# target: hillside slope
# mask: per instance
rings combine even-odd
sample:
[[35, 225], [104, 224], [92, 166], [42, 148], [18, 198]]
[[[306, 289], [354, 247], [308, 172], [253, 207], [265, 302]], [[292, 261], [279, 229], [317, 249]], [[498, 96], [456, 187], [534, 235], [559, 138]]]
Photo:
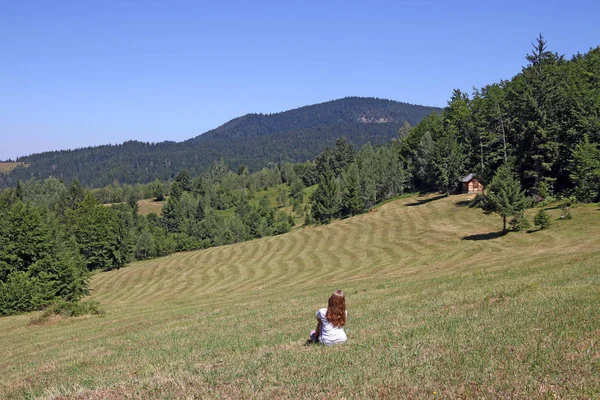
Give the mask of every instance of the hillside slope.
[[301, 162], [311, 160], [327, 146], [333, 146], [337, 137], [346, 136], [350, 143], [360, 146], [370, 141], [373, 145], [386, 143], [396, 135], [404, 120], [414, 125], [433, 112], [440, 112], [438, 108], [413, 105], [394, 101], [371, 98], [350, 97], [269, 115], [259, 114], [249, 114], [235, 119], [215, 129], [183, 142], [144, 143], [136, 141], [129, 141], [119, 145], [108, 145], [71, 150], [48, 152], [22, 157], [17, 160], [29, 164], [29, 168], [17, 168], [7, 175], [0, 175], [0, 186], [14, 186], [19, 179], [24, 180], [34, 177], [43, 179], [53, 175], [68, 182], [76, 178], [84, 185], [95, 187], [105, 186], [116, 181], [129, 184], [149, 182], [157, 178], [170, 179], [183, 168], [194, 174], [202, 172], [221, 157], [234, 169], [240, 164], [244, 164], [254, 171], [270, 163], [282, 161]]
[[[44, 326], [27, 326], [30, 315], [0, 319], [0, 372], [0, 397], [83, 398], [163, 397], [298, 398], [329, 396], [341, 398], [409, 397], [488, 398], [596, 397], [600, 395], [600, 314], [600, 250], [597, 235], [600, 213], [597, 205], [575, 207], [572, 220], [556, 221], [549, 230], [498, 235], [501, 219], [464, 206], [466, 196], [441, 197], [411, 197], [385, 204], [372, 212], [323, 226], [298, 229], [288, 234], [136, 263], [125, 269], [94, 275], [91, 298], [104, 304], [109, 313], [104, 317], [87, 317], [56, 321]], [[338, 347], [302, 346], [309, 330], [315, 327], [314, 311], [325, 304], [330, 292], [340, 287], [347, 293], [349, 342]], [[559, 210], [548, 210], [555, 219]]]

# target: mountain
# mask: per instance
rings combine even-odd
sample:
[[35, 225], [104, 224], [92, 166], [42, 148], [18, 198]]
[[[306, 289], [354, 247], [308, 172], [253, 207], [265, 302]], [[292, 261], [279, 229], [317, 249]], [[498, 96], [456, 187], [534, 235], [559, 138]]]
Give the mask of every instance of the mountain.
[[333, 146], [338, 137], [345, 136], [349, 142], [358, 147], [368, 142], [374, 145], [385, 143], [397, 135], [398, 129], [405, 120], [413, 126], [430, 113], [441, 112], [439, 108], [423, 106], [376, 98], [347, 97], [340, 99], [273, 114], [248, 114], [234, 119], [215, 129], [183, 142], [146, 143], [137, 141], [129, 141], [119, 145], [107, 145], [70, 150], [47, 152], [21, 157], [17, 160], [28, 165], [0, 175], [0, 187], [14, 186], [18, 180], [26, 180], [32, 177], [42, 179], [53, 176], [68, 182], [77, 179], [86, 186], [99, 187], [115, 182], [132, 184], [150, 182], [157, 178], [165, 180], [171, 178], [181, 170], [186, 169], [193, 175], [203, 172], [214, 162], [222, 158], [232, 169], [241, 164], [248, 166], [250, 170], [257, 170], [271, 163], [283, 161], [300, 162], [311, 160], [327, 146]]

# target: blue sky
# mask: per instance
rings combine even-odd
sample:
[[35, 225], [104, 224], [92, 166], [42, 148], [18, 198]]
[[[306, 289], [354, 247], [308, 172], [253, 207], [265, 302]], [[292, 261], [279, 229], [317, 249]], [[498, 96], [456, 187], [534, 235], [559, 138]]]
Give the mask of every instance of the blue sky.
[[526, 62], [525, 57], [538, 33], [543, 33], [551, 50], [568, 56], [600, 45], [599, 2], [510, 1], [490, 2], [382, 1], [262, 1], [252, 2], [218, 1], [0, 1], [0, 159], [14, 158], [36, 152], [121, 142], [131, 139], [145, 141], [186, 140], [249, 112], [271, 113], [348, 96], [372, 96], [425, 105], [444, 106], [454, 87], [471, 93], [471, 89], [514, 76]]

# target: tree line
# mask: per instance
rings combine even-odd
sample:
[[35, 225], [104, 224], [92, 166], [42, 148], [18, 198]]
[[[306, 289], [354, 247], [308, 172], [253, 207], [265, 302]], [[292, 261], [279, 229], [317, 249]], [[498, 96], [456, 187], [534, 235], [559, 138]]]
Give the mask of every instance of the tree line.
[[16, 168], [8, 174], [0, 174], [0, 187], [14, 187], [19, 180], [24, 181], [34, 178], [41, 180], [53, 176], [66, 182], [78, 180], [87, 187], [103, 187], [113, 183], [134, 185], [140, 183], [149, 183], [158, 178], [164, 181], [171, 181], [176, 174], [185, 169], [194, 177], [209, 170], [213, 162], [223, 158], [233, 170], [244, 164], [252, 173], [275, 163], [286, 162], [298, 163], [313, 159], [327, 146], [333, 146], [338, 137], [344, 136], [357, 147], [368, 142], [375, 144], [384, 144], [394, 137], [403, 120], [414, 124], [430, 113], [439, 111], [438, 108], [421, 106], [381, 99], [350, 97], [274, 114], [249, 114], [235, 119], [213, 130], [183, 142], [144, 143], [137, 141], [130, 141], [117, 145], [108, 145], [42, 153], [18, 158], [30, 166]]
[[[181, 169], [173, 178], [129, 185], [112, 184], [98, 189], [87, 189], [76, 180], [68, 184], [56, 178], [30, 179], [0, 192], [0, 239], [0, 315], [8, 315], [40, 308], [57, 298], [73, 302], [88, 294], [89, 271], [119, 268], [133, 260], [162, 256], [178, 251], [199, 249], [288, 232], [300, 218], [307, 224], [327, 223], [337, 218], [360, 214], [380, 203], [409, 191], [437, 191], [448, 194], [454, 193], [467, 173], [476, 173], [487, 185], [485, 198], [480, 202], [485, 212], [496, 212], [502, 216], [504, 229], [523, 227], [523, 211], [535, 202], [555, 196], [586, 202], [600, 201], [600, 47], [567, 59], [547, 50], [545, 40], [540, 35], [527, 58], [528, 64], [513, 79], [477, 89], [470, 96], [456, 89], [442, 113], [432, 113], [412, 128], [406, 121], [398, 130], [392, 140], [380, 145], [364, 144], [357, 150], [351, 141], [343, 136], [319, 153], [314, 160], [301, 163], [279, 162], [251, 173], [245, 164], [237, 164], [234, 172], [222, 158], [200, 174]], [[164, 203], [161, 214], [138, 215], [138, 200], [151, 197]], [[540, 212], [535, 220], [543, 227], [548, 225], [548, 218]]]
[[[565, 208], [575, 199], [581, 202], [600, 201], [600, 46], [568, 60], [548, 50], [545, 39], [540, 35], [535, 42], [531, 53], [526, 56], [528, 63], [513, 79], [474, 89], [472, 96], [455, 89], [442, 113], [432, 113], [413, 128], [406, 121], [394, 139], [386, 145], [374, 148], [367, 144], [356, 153], [347, 143], [338, 142], [332, 152], [328, 149], [317, 157], [316, 166], [319, 173], [319, 186], [311, 200], [311, 220], [325, 224], [334, 218], [354, 215], [366, 211], [376, 204], [406, 191], [438, 191], [449, 195], [458, 191], [463, 177], [472, 172], [488, 186], [486, 196], [476, 201], [487, 213], [498, 212], [503, 218], [503, 230], [507, 231], [507, 217], [511, 217], [510, 228], [518, 229], [527, 223], [523, 216], [525, 210], [536, 202], [560, 196]], [[548, 226], [547, 217], [542, 214], [537, 219], [541, 226]]]
[[476, 173], [488, 184], [498, 169], [506, 164], [515, 172], [527, 194], [543, 198], [559, 193], [576, 195], [580, 201], [595, 201], [599, 199], [598, 145], [600, 141], [600, 46], [584, 54], [577, 54], [569, 60], [548, 50], [546, 42], [540, 34], [533, 46], [532, 52], [526, 56], [528, 64], [512, 79], [474, 89], [472, 96], [455, 89], [446, 107], [441, 114], [432, 114], [415, 126], [405, 138], [401, 140], [399, 157], [411, 171], [411, 187], [417, 190], [434, 189], [450, 194], [458, 188], [460, 178], [468, 173]]
[[[310, 181], [315, 169], [309, 164], [282, 164], [250, 175], [244, 165], [234, 174], [222, 160], [213, 164], [209, 171], [192, 179], [187, 171], [181, 171], [170, 183], [157, 180], [151, 184], [121, 187], [115, 185], [95, 190], [86, 189], [76, 180], [69, 186], [54, 177], [41, 181], [32, 179], [0, 192], [0, 214], [4, 216], [0, 221], [0, 315], [9, 315], [41, 308], [55, 300], [76, 301], [88, 294], [88, 283], [91, 271], [117, 269], [132, 261], [167, 255], [171, 253], [239, 242], [254, 238], [284, 233], [290, 231], [295, 222], [291, 213], [282, 211], [280, 207], [290, 204], [302, 216], [304, 184], [300, 174]], [[164, 201], [162, 214], [138, 215], [138, 197], [151, 194], [158, 201]], [[266, 189], [281, 185], [275, 204], [266, 196]], [[104, 205], [100, 200], [112, 202]]]

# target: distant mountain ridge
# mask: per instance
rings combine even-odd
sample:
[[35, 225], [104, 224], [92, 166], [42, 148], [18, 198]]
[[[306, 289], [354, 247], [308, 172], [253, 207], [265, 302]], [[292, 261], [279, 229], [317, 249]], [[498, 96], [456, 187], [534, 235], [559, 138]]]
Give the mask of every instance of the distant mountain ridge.
[[217, 128], [189, 140], [192, 141], [217, 135], [224, 135], [229, 137], [248, 136], [260, 136], [281, 131], [289, 131], [312, 128], [319, 126], [336, 126], [357, 123], [390, 122], [402, 123], [405, 119], [413, 125], [432, 112], [441, 111], [437, 108], [414, 105], [390, 100], [374, 98], [347, 97], [342, 99], [311, 105], [272, 114], [248, 114], [234, 119]]
[[115, 182], [132, 184], [148, 182], [157, 178], [170, 179], [182, 169], [186, 169], [192, 174], [197, 174], [207, 169], [213, 162], [223, 158], [230, 167], [234, 168], [241, 164], [247, 165], [251, 170], [259, 169], [271, 163], [280, 161], [301, 162], [312, 159], [327, 146], [332, 146], [338, 137], [345, 136], [354, 146], [360, 146], [368, 142], [375, 145], [387, 142], [397, 135], [397, 131], [405, 120], [414, 125], [426, 116], [442, 109], [375, 98], [349, 97], [271, 114], [246, 114], [205, 133], [182, 142], [147, 143], [136, 141], [129, 141], [119, 145], [106, 145], [70, 150], [47, 152], [21, 157], [17, 161], [27, 163], [29, 168], [17, 168], [9, 173], [0, 175], [0, 186], [14, 186], [18, 180], [26, 180], [32, 177], [43, 179], [52, 176], [68, 181], [79, 179], [85, 186], [98, 187]]

